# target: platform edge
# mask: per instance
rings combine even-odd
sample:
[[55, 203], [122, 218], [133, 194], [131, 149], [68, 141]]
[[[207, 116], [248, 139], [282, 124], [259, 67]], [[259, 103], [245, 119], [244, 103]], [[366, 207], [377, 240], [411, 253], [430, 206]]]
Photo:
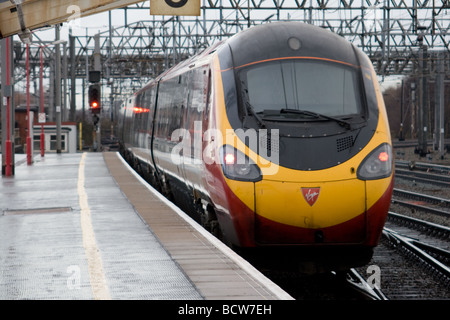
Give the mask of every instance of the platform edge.
[[179, 208], [171, 202], [150, 185], [137, 173], [130, 166], [122, 157], [119, 152], [114, 152], [119, 159], [130, 172], [132, 174], [136, 177], [139, 182], [168, 206], [192, 227], [209, 241], [213, 245], [252, 277], [255, 281], [271, 291], [272, 294], [277, 298], [281, 300], [296, 300], [276, 284], [266, 277], [263, 274], [237, 254], [231, 249], [203, 228], [196, 222]]

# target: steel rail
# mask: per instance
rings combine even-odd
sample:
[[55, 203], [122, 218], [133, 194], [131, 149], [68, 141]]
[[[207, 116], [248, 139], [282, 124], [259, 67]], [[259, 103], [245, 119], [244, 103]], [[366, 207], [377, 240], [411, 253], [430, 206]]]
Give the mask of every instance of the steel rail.
[[410, 170], [416, 170], [429, 171], [438, 172], [446, 174], [450, 174], [450, 166], [441, 165], [437, 164], [420, 162], [410, 161], [400, 160], [396, 160], [396, 166], [402, 167], [403, 168], [407, 168]]
[[394, 188], [393, 193], [394, 196], [404, 197], [416, 200], [423, 201], [433, 204], [435, 204], [439, 205], [443, 207], [450, 207], [450, 200], [448, 199], [432, 196], [415, 192], [405, 190], [396, 188]]
[[415, 240], [411, 240], [412, 243], [416, 246], [432, 255], [436, 257], [436, 256], [440, 257], [437, 259], [443, 262], [445, 261], [446, 265], [450, 260], [450, 251], [443, 249], [439, 247]]
[[408, 223], [408, 224], [417, 226], [420, 230], [424, 229], [434, 231], [432, 232], [436, 234], [440, 237], [445, 238], [450, 238], [450, 228], [448, 227], [433, 223], [419, 219], [410, 217], [403, 215], [390, 211], [388, 213], [389, 218], [399, 221], [399, 220]]
[[397, 167], [395, 171], [404, 175], [414, 175], [415, 177], [427, 179], [435, 179], [441, 181], [450, 182], [450, 175], [444, 174], [435, 173], [412, 170], [399, 169]]
[[381, 290], [375, 286], [371, 286], [359, 273], [356, 269], [352, 268], [347, 272], [346, 277], [346, 281], [349, 286], [371, 300], [388, 300], [388, 299]]
[[396, 168], [395, 171], [395, 177], [409, 180], [413, 180], [419, 182], [427, 183], [441, 186], [450, 187], [450, 176], [445, 176], [434, 174], [430, 174], [422, 172], [417, 172], [401, 169]]
[[434, 208], [421, 205], [412, 203], [405, 201], [395, 199], [391, 199], [391, 203], [399, 204], [399, 205], [419, 210], [437, 215], [446, 217], [450, 217], [450, 212]]
[[433, 257], [422, 249], [413, 243], [417, 243], [417, 240], [414, 240], [402, 235], [395, 231], [385, 227], [383, 230], [383, 234], [390, 242], [394, 243], [398, 246], [405, 250], [410, 254], [424, 262], [436, 271], [441, 275], [445, 277], [446, 284], [450, 283], [450, 268], [443, 263]]

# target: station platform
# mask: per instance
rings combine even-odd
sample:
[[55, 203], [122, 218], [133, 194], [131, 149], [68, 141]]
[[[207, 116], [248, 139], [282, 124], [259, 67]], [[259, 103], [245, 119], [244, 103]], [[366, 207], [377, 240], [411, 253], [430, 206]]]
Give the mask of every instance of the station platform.
[[291, 300], [290, 296], [222, 243], [203, 229], [189, 217], [150, 186], [130, 168], [116, 152], [99, 153], [47, 154], [43, 157], [35, 156], [33, 165], [29, 165], [16, 155], [15, 175], [11, 177], [1, 177], [0, 185], [0, 300], [26, 299], [67, 300], [79, 299], [132, 300]]

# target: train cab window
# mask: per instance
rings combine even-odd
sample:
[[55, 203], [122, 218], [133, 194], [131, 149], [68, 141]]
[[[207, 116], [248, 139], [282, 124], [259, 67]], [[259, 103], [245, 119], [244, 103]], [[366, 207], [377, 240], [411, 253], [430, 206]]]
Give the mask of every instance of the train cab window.
[[[363, 109], [361, 99], [359, 80], [357, 69], [342, 63], [301, 59], [295, 60], [283, 60], [271, 62], [259, 63], [245, 68], [239, 72], [239, 77], [245, 92], [243, 99], [249, 102], [255, 113], [264, 114], [267, 110], [272, 117], [276, 111], [285, 110], [293, 110], [319, 113], [323, 115], [336, 117], [361, 114]], [[302, 117], [301, 112], [293, 112], [292, 114], [284, 113], [282, 117], [291, 118]]]

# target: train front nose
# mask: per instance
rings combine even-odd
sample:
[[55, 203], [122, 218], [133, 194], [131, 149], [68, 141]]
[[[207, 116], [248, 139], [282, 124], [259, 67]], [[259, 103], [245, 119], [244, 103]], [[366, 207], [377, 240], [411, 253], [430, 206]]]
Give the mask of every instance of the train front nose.
[[365, 185], [364, 181], [353, 179], [337, 181], [297, 182], [290, 182], [271, 180], [270, 177], [255, 183], [255, 233], [256, 241], [261, 244], [293, 244], [304, 245], [321, 243], [328, 244], [334, 243], [347, 244], [361, 243], [365, 240], [366, 220], [366, 204]]

